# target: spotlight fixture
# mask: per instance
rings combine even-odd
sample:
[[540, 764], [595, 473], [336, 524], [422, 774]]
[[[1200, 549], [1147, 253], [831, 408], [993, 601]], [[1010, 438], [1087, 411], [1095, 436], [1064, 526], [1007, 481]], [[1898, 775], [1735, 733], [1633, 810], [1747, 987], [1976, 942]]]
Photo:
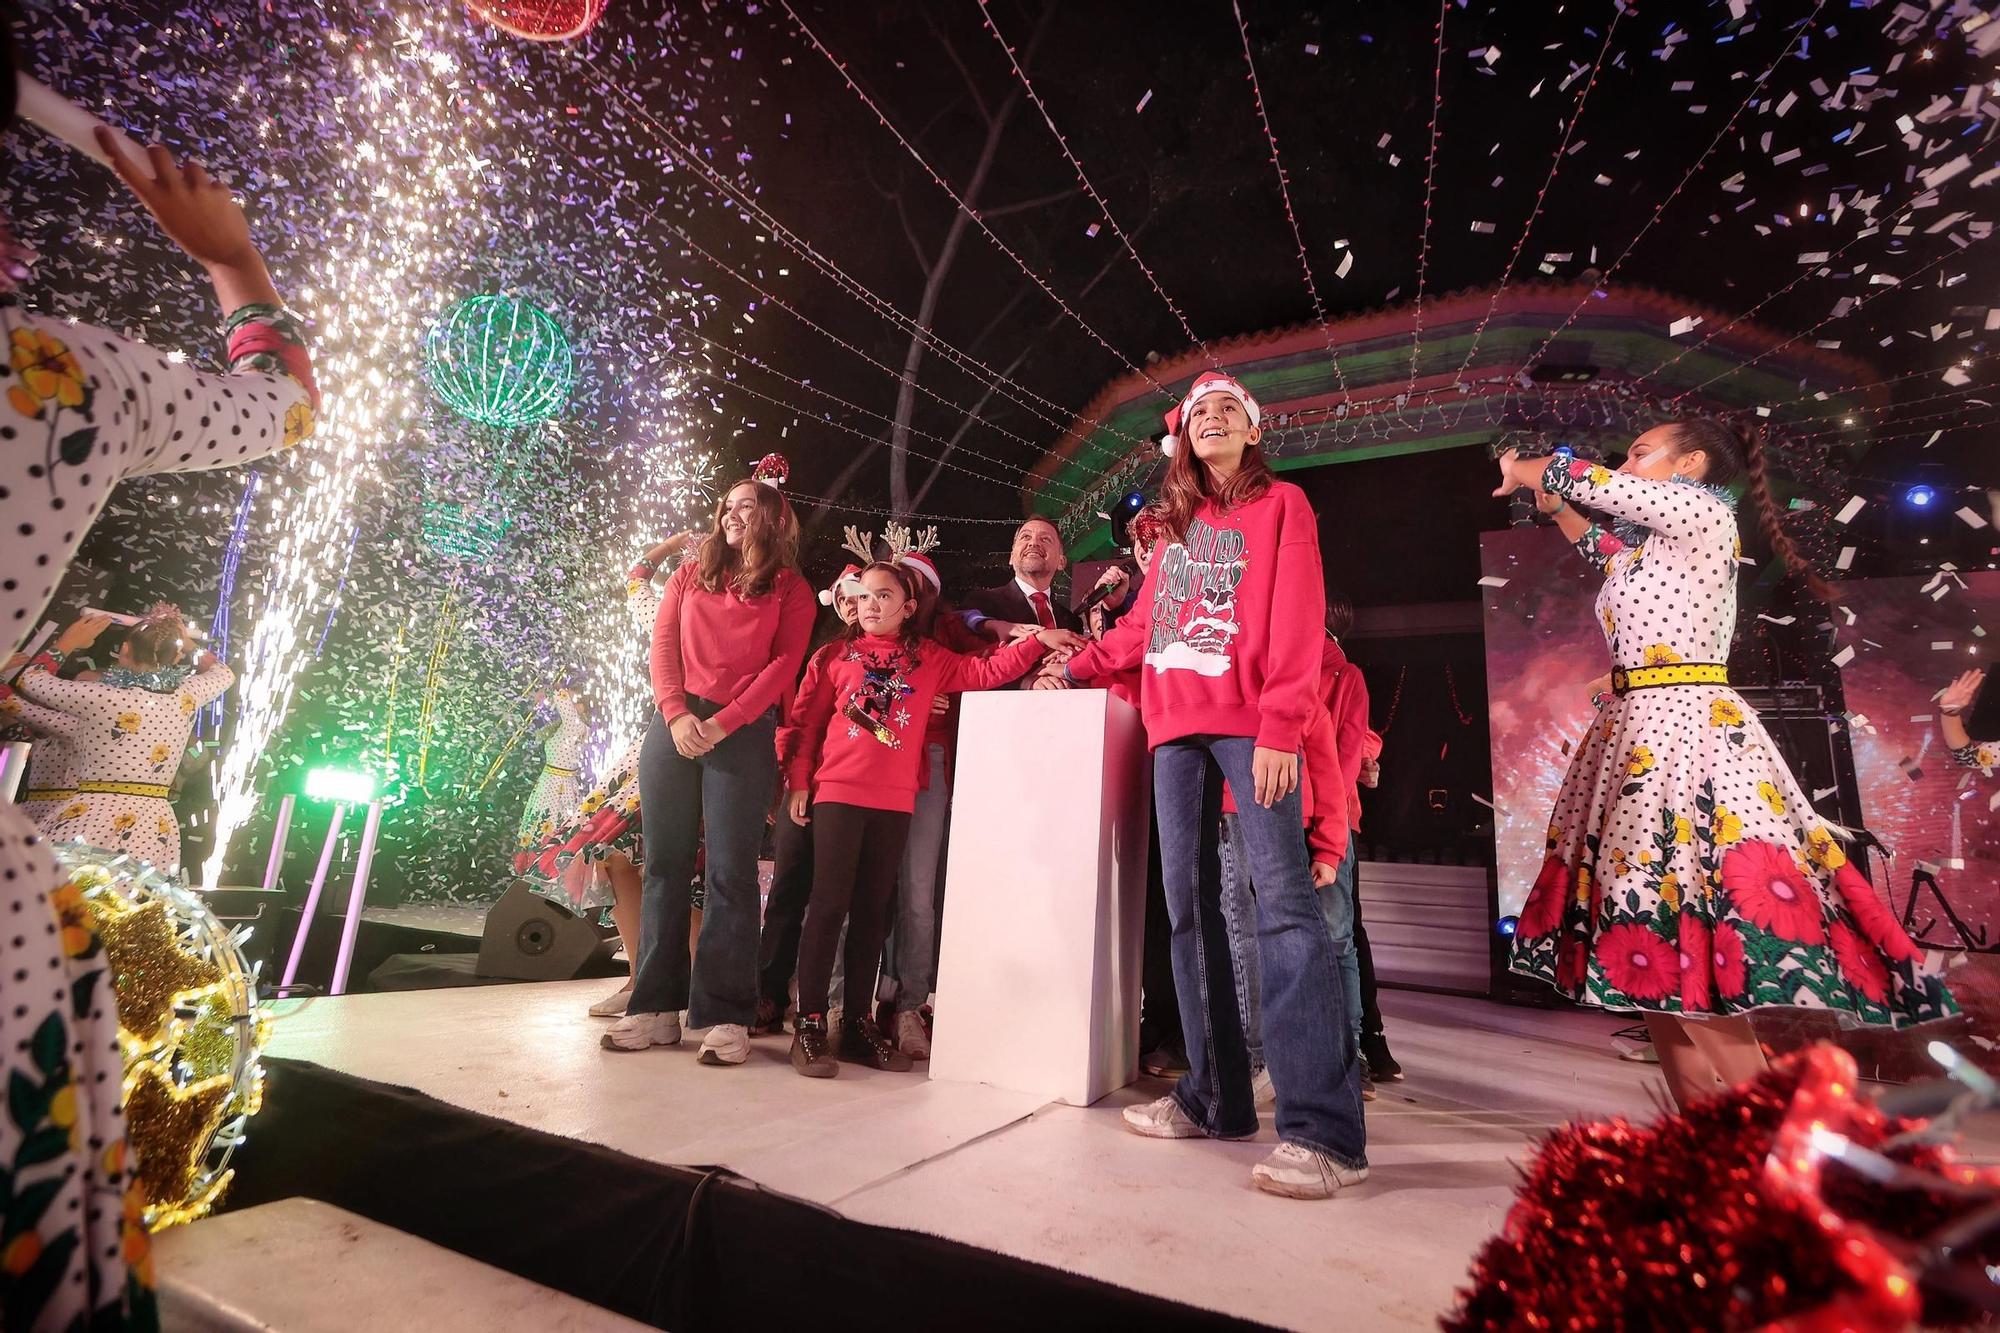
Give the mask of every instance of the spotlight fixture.
[[1510, 914], [1499, 919], [1496, 925], [1496, 932], [1503, 937], [1512, 937], [1516, 934], [1518, 927], [1518, 916]]
[[1937, 492], [1928, 485], [1918, 484], [1909, 488], [1904, 498], [1909, 505], [1919, 508], [1929, 508], [1937, 499]]

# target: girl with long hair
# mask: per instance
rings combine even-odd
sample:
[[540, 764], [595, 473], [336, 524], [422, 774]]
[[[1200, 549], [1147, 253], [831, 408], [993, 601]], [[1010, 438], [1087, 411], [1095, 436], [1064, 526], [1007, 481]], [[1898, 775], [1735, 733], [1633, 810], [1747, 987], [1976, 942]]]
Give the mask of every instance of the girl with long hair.
[[[797, 731], [786, 777], [788, 818], [814, 827], [814, 877], [802, 934], [798, 976], [800, 1014], [790, 1057], [796, 1070], [807, 1077], [833, 1077], [841, 1059], [899, 1072], [911, 1069], [911, 1059], [884, 1035], [869, 1012], [869, 1003], [917, 798], [933, 701], [942, 694], [1002, 685], [1019, 677], [1065, 634], [1045, 628], [983, 658], [958, 654], [917, 631], [920, 576], [907, 561], [871, 562], [862, 570], [856, 617], [843, 651], [818, 659], [799, 687], [792, 714]], [[842, 921], [847, 923], [841, 1031], [829, 1033], [826, 1012]]]
[[1249, 1138], [1258, 1130], [1251, 1071], [1215, 871], [1223, 782], [1237, 792], [1244, 859], [1255, 883], [1266, 1057], [1276, 1084], [1279, 1145], [1251, 1174], [1256, 1187], [1289, 1197], [1324, 1198], [1367, 1177], [1365, 1133], [1352, 1028], [1337, 960], [1313, 884], [1299, 790], [1300, 744], [1318, 694], [1324, 597], [1316, 520], [1301, 490], [1276, 478], [1260, 449], [1259, 407], [1246, 388], [1224, 374], [1200, 375], [1167, 420], [1171, 460], [1163, 488], [1163, 529], [1135, 608], [1101, 641], [1070, 661], [1069, 674], [1081, 683], [1141, 666], [1140, 704], [1154, 758], [1154, 799], [1172, 934], [1172, 960], [1190, 1066], [1167, 1097], [1124, 1112], [1130, 1130], [1154, 1138]]
[[[1943, 1018], [1958, 1011], [1935, 962], [1915, 945], [1815, 811], [1749, 705], [1729, 686], [1726, 662], [1736, 626], [1736, 568], [1741, 553], [1734, 499], [1724, 487], [1741, 477], [1774, 556], [1818, 594], [1825, 591], [1786, 535], [1768, 489], [1763, 442], [1710, 418], [1688, 417], [1647, 431], [1635, 440], [1618, 472], [1580, 459], [1501, 456], [1499, 496], [1521, 488], [1560, 500], [1557, 520], [1582, 556], [1605, 576], [1596, 605], [1613, 661], [1612, 690], [1573, 757], [1555, 803], [1544, 865], [1519, 917], [1510, 966], [1585, 1005], [1644, 1013], [1671, 1093], [1680, 1106], [1761, 1073], [1766, 1061], [1746, 1015], [1766, 1007], [1820, 1008], [1850, 1023], [1901, 1026]], [[1610, 529], [1568, 508], [1585, 506], [1613, 520]]]
[[[683, 1008], [692, 1027], [707, 1029], [698, 1059], [706, 1065], [739, 1065], [749, 1054], [748, 1028], [755, 1017], [760, 906], [758, 853], [777, 770], [774, 742], [779, 704], [804, 660], [816, 609], [814, 593], [797, 569], [798, 525], [776, 483], [784, 463], [774, 455], [759, 463], [757, 475], [731, 485], [720, 499], [701, 551], [667, 580], [651, 643], [651, 675], [656, 708], [639, 759], [640, 812], [645, 851], [639, 953], [626, 1012], [601, 1039], [607, 1049], [629, 1051], [679, 1043]], [[705, 901], [698, 947], [692, 963], [685, 949], [698, 847], [705, 849]]]

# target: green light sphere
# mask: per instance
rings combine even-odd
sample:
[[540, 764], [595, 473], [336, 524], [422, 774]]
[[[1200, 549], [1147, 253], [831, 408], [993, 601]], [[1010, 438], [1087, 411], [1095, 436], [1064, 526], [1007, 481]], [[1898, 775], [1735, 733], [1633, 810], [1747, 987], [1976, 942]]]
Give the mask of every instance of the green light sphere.
[[440, 400], [455, 413], [483, 425], [506, 429], [529, 425], [555, 415], [567, 400], [574, 380], [574, 361], [569, 341], [554, 317], [536, 305], [514, 296], [485, 294], [469, 297], [452, 306], [426, 334], [424, 349], [426, 375]]

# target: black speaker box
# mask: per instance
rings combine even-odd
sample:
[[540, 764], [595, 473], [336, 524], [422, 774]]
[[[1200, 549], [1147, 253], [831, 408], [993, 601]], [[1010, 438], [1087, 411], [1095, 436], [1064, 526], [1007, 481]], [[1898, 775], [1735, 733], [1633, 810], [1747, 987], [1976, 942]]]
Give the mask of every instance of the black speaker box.
[[493, 905], [486, 919], [476, 972], [482, 977], [535, 981], [569, 979], [578, 976], [594, 955], [609, 947], [598, 927], [517, 882]]

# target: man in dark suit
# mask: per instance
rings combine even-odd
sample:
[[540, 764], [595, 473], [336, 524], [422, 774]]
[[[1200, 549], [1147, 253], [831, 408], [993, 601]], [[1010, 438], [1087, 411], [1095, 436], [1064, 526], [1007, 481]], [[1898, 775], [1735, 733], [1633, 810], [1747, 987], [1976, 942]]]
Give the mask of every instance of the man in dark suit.
[[1066, 629], [1080, 634], [1085, 629], [1081, 617], [1053, 594], [1053, 580], [1067, 565], [1060, 532], [1050, 520], [1036, 515], [1024, 521], [1015, 533], [1010, 561], [1015, 577], [1008, 584], [971, 592], [960, 604], [970, 627], [987, 637], [1003, 641], [1011, 637], [1016, 626]]

